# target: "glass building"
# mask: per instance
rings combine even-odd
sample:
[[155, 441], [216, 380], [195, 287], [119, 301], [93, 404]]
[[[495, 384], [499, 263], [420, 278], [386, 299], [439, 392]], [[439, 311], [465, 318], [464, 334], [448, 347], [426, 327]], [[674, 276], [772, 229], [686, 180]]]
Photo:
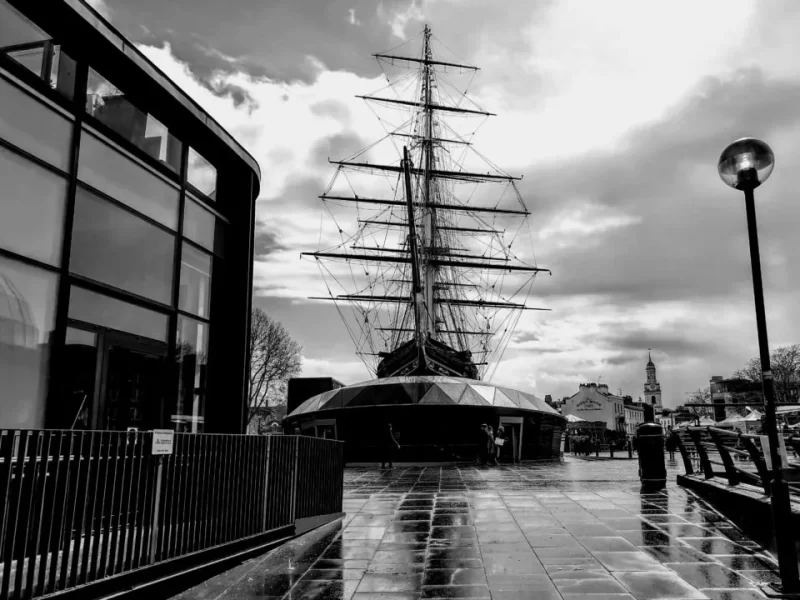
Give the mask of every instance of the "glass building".
[[258, 165], [228, 133], [82, 0], [0, 0], [0, 381], [0, 428], [148, 429], [165, 428], [191, 432], [244, 432], [255, 206], [261, 180]]

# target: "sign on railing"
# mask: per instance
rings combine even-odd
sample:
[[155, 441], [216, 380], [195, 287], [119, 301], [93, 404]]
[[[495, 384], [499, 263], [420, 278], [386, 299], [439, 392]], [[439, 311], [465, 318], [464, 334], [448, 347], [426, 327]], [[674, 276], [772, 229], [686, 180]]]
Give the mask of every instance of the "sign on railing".
[[152, 431], [152, 444], [151, 455], [170, 455], [173, 453], [174, 435], [174, 430], [164, 430], [158, 429]]

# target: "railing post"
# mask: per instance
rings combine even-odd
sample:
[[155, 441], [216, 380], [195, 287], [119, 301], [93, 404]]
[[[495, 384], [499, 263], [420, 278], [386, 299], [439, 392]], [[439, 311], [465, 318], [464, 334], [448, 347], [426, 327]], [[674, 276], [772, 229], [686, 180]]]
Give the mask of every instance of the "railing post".
[[694, 469], [689, 456], [688, 451], [685, 446], [680, 436], [677, 432], [673, 430], [671, 434], [675, 440], [683, 461], [686, 475], [694, 475]]
[[270, 457], [272, 450], [272, 443], [273, 435], [268, 435], [266, 441], [267, 445], [266, 458], [265, 456], [266, 464], [264, 486], [264, 502], [262, 526], [262, 531], [266, 533], [267, 529], [269, 506], [270, 471]]
[[297, 491], [299, 451], [300, 440], [301, 440], [300, 436], [295, 436], [292, 479], [291, 498], [291, 503], [290, 522], [293, 523], [296, 521], [297, 507]]
[[160, 505], [162, 482], [163, 464], [164, 458], [160, 455], [156, 457], [157, 463], [155, 491], [153, 517], [150, 539], [150, 545], [149, 560], [150, 564], [156, 563], [156, 556], [158, 536], [160, 524]]
[[728, 450], [725, 446], [721, 435], [709, 428], [708, 432], [718, 451], [722, 460], [725, 470], [729, 485], [734, 486], [738, 485], [740, 483], [740, 479], [736, 470], [732, 459]]
[[760, 479], [766, 496], [771, 496], [771, 490], [770, 485], [772, 477], [771, 472], [767, 469], [763, 454], [756, 446], [752, 439], [748, 437], [742, 437], [745, 448], [748, 452], [751, 459], [756, 467]]
[[706, 451], [702, 444], [699, 431], [689, 429], [689, 433], [695, 445], [702, 470], [706, 479], [710, 479], [714, 477], [714, 472]]

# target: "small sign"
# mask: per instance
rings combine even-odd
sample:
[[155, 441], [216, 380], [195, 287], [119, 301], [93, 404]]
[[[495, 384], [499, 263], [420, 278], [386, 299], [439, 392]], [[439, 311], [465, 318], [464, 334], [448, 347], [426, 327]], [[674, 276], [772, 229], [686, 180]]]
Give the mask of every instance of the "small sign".
[[577, 410], [602, 410], [603, 407], [601, 403], [597, 401], [589, 399], [586, 399], [579, 402], [576, 406]]
[[152, 451], [152, 455], [169, 455], [173, 454], [174, 434], [174, 430], [168, 430], [159, 429], [153, 430]]

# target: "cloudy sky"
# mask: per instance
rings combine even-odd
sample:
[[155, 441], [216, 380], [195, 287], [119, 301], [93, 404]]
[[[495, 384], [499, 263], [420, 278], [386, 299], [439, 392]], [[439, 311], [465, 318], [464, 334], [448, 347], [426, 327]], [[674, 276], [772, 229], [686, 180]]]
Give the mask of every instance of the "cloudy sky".
[[642, 394], [647, 348], [651, 348], [668, 407], [682, 403], [686, 392], [706, 386], [711, 375], [729, 375], [757, 352], [745, 215], [741, 194], [722, 185], [715, 168], [720, 151], [731, 141], [750, 134], [768, 141], [777, 156], [774, 174], [757, 195], [767, 312], [772, 347], [800, 341], [799, 235], [795, 234], [800, 210], [793, 174], [800, 170], [800, 5], [792, 0], [749, 0], [646, 2], [639, 0], [508, 0], [494, 7], [481, 0], [226, 0], [106, 0], [94, 4], [150, 58], [234, 134], [259, 162], [264, 173], [258, 211], [256, 304], [280, 320], [304, 347], [305, 375], [331, 375], [348, 384], [369, 378], [332, 306], [307, 302], [307, 295], [326, 293], [313, 265], [299, 259], [300, 251], [316, 249], [322, 208], [316, 199], [333, 175], [326, 158], [343, 158], [380, 137], [374, 114], [354, 95], [374, 92], [385, 84], [372, 52], [382, 52], [418, 35], [426, 21], [453, 53], [482, 68], [470, 91], [494, 114], [474, 140], [480, 151], [510, 172], [526, 175], [519, 188], [532, 215], [533, 239], [539, 265], [553, 269], [553, 276], [536, 279], [533, 303], [553, 310], [524, 315], [493, 380], [541, 395], [572, 395], [580, 382], [599, 380], [636, 397]]

